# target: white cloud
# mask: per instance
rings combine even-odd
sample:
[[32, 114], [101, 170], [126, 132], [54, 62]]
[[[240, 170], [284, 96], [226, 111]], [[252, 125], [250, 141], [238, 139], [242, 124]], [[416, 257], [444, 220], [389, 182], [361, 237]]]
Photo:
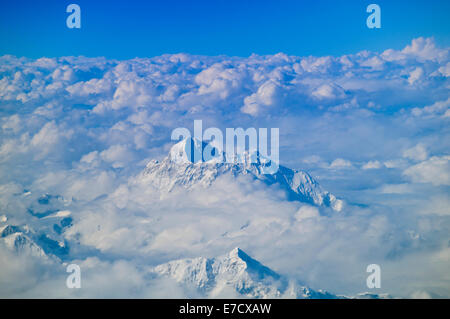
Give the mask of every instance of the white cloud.
[[418, 67], [411, 71], [408, 78], [408, 81], [410, 85], [411, 85], [418, 81], [419, 80], [423, 77], [424, 73], [423, 69], [419, 67]]
[[399, 51], [389, 49], [383, 52], [382, 56], [385, 60], [390, 61], [396, 61], [408, 59], [417, 59], [421, 61], [435, 61], [439, 62], [443, 61], [448, 58], [448, 51], [444, 49], [437, 48], [433, 39], [420, 37], [420, 38], [413, 39], [411, 44], [406, 46], [403, 50]]
[[330, 164], [330, 168], [334, 169], [349, 168], [353, 166], [350, 161], [341, 158], [337, 158]]
[[377, 56], [373, 56], [375, 57], [370, 58], [365, 61], [364, 60], [361, 64], [361, 66], [371, 67], [374, 70], [378, 70], [378, 71], [383, 69], [385, 65], [385, 61], [381, 58]]
[[414, 191], [410, 184], [387, 184], [389, 185], [385, 185], [381, 188], [381, 192], [387, 194], [400, 194], [411, 193]]
[[21, 122], [20, 117], [16, 114], [15, 114], [5, 119], [4, 123], [2, 126], [3, 131], [6, 131], [11, 130], [15, 133], [19, 132], [21, 128]]
[[423, 161], [427, 159], [428, 157], [428, 153], [425, 146], [420, 143], [415, 146], [411, 148], [407, 149], [403, 152], [403, 157], [418, 161]]
[[408, 164], [406, 160], [400, 159], [394, 159], [392, 160], [388, 160], [384, 162], [383, 163], [385, 167], [390, 168], [403, 168], [407, 166]]
[[448, 63], [444, 66], [441, 66], [438, 70], [442, 75], [446, 77], [450, 77], [450, 62], [446, 62]]
[[[101, 152], [99, 155], [104, 161], [111, 163], [113, 167], [117, 168], [126, 166], [129, 163], [133, 161], [134, 155], [133, 153], [129, 151], [127, 147], [123, 145], [114, 145]], [[86, 161], [86, 158], [83, 159]]]
[[209, 94], [209, 93], [216, 94], [222, 99], [226, 99], [231, 94], [242, 86], [242, 81], [245, 76], [245, 70], [241, 69], [233, 68], [226, 67], [222, 64], [217, 63], [205, 70], [204, 70], [198, 74], [195, 78], [195, 82], [200, 85], [198, 91], [200, 95]]
[[303, 58], [300, 63], [301, 67], [307, 72], [314, 73], [324, 73], [328, 71], [332, 68], [333, 64], [333, 58], [328, 56], [326, 57], [311, 57]]
[[[423, 214], [432, 214], [442, 216], [449, 216], [450, 214], [450, 199], [448, 195], [449, 194], [438, 194], [431, 197], [428, 202], [423, 204], [420, 208], [420, 212]], [[447, 256], [447, 260], [449, 256]]]
[[309, 156], [303, 159], [303, 162], [309, 164], [316, 164], [321, 162], [322, 160], [320, 156], [314, 155], [310, 155], [312, 156]]
[[434, 156], [429, 159], [421, 162], [408, 168], [403, 173], [410, 178], [413, 182], [420, 183], [430, 183], [434, 185], [450, 185], [450, 156]]
[[375, 160], [376, 161], [370, 161], [366, 163], [362, 166], [362, 169], [366, 170], [369, 169], [378, 169], [382, 167], [383, 166], [379, 161]]
[[438, 101], [429, 106], [426, 106], [422, 108], [418, 108], [418, 107], [412, 109], [412, 114], [416, 116], [437, 116], [442, 115], [444, 118], [450, 108], [450, 97], [446, 100], [442, 101]]
[[84, 82], [81, 81], [67, 87], [66, 89], [71, 95], [83, 97], [95, 94], [103, 94], [107, 93], [112, 90], [112, 84], [110, 80], [105, 78], [99, 79], [94, 79], [89, 80]]
[[336, 85], [332, 84], [326, 84], [322, 85], [312, 92], [313, 96], [319, 99], [335, 99], [339, 97], [343, 97], [344, 93], [342, 89]]
[[434, 60], [441, 61], [448, 57], [448, 52], [445, 50], [437, 48], [433, 40], [434, 39], [421, 37], [416, 39], [413, 39], [411, 45], [406, 46], [401, 52], [407, 55], [413, 55], [425, 60]]
[[305, 219], [312, 218], [316, 218], [320, 216], [318, 208], [316, 207], [305, 205], [304, 205], [296, 212], [295, 217], [297, 221], [301, 221]]
[[244, 99], [244, 105], [241, 109], [242, 112], [255, 116], [262, 112], [268, 107], [275, 105], [281, 98], [281, 89], [279, 85], [273, 81], [267, 81], [258, 88], [257, 92], [249, 96]]

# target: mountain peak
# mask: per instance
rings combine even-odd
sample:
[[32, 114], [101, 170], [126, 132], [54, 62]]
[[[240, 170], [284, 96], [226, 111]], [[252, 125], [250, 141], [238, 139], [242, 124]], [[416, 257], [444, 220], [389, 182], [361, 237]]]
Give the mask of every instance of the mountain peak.
[[179, 284], [198, 289], [204, 296], [213, 297], [223, 296], [224, 292], [232, 290], [239, 295], [254, 298], [278, 298], [283, 296], [290, 298], [336, 298], [336, 296], [320, 291], [315, 291], [305, 286], [290, 281], [251, 257], [238, 247], [236, 247], [226, 254], [213, 258], [207, 258], [201, 257], [177, 260], [171, 261], [151, 269], [151, 272], [159, 276], [168, 277], [173, 279]]
[[178, 163], [187, 163], [210, 162], [217, 162], [223, 160], [223, 153], [209, 143], [204, 142], [195, 138], [190, 137], [183, 139], [171, 147], [168, 158], [173, 162]]
[[330, 207], [335, 211], [340, 211], [343, 206], [343, 201], [338, 199], [332, 194], [325, 190], [305, 171], [291, 169], [280, 165], [278, 170], [271, 174], [265, 174], [265, 166], [268, 162], [257, 152], [243, 152], [237, 160], [232, 163], [224, 162], [224, 153], [212, 145], [194, 138], [186, 138], [175, 144], [171, 149], [168, 156], [162, 161], [153, 160], [148, 163], [144, 171], [138, 176], [138, 181], [145, 183], [151, 183], [163, 192], [171, 192], [175, 187], [180, 186], [188, 189], [197, 185], [208, 187], [219, 177], [223, 175], [229, 175], [236, 177], [243, 175], [249, 176], [268, 185], [277, 185], [285, 192], [289, 201], [299, 201], [314, 205]]
[[241, 257], [243, 255], [248, 256], [247, 254], [238, 247], [236, 247], [230, 251], [228, 255], [231, 257]]
[[236, 247], [228, 253], [227, 257], [224, 257], [224, 259], [236, 260], [236, 259], [245, 264], [246, 271], [252, 274], [257, 276], [258, 278], [271, 277], [277, 279], [281, 278], [278, 274], [269, 268], [263, 265], [258, 261], [254, 259], [238, 247]]
[[238, 247], [236, 247], [230, 251], [227, 255], [227, 258], [233, 259], [238, 259], [242, 261], [247, 264], [257, 265], [256, 264], [256, 263], [260, 264], [256, 260], [251, 257], [241, 249]]

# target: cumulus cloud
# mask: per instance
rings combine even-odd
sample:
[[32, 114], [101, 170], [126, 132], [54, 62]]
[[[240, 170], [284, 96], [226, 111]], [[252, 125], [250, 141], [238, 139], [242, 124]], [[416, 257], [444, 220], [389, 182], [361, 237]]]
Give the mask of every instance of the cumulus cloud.
[[448, 113], [450, 108], [450, 98], [446, 99], [448, 100], [441, 101], [437, 101], [431, 105], [420, 108], [417, 107], [412, 109], [412, 114], [416, 116], [432, 117], [437, 116], [448, 117]]
[[450, 75], [450, 63], [448, 62], [445, 66], [441, 66], [438, 70], [438, 72], [442, 75], [446, 77], [449, 77]]
[[339, 97], [343, 96], [344, 93], [342, 89], [335, 85], [329, 84], [324, 84], [319, 87], [312, 92], [313, 96], [319, 99], [335, 99]]
[[441, 61], [448, 57], [448, 51], [441, 49], [437, 48], [432, 38], [425, 38], [421, 37], [413, 40], [411, 45], [406, 46], [401, 52], [407, 55], [413, 55], [425, 60], [434, 60]]
[[281, 88], [276, 82], [272, 81], [267, 81], [258, 88], [257, 92], [249, 96], [244, 99], [244, 105], [241, 109], [242, 112], [252, 115], [257, 115], [264, 110], [264, 108], [270, 107], [276, 105], [279, 101], [281, 97]]
[[123, 167], [129, 163], [130, 162], [132, 162], [133, 153], [130, 152], [126, 146], [122, 145], [114, 145], [98, 154], [105, 161], [111, 163], [113, 168]]
[[410, 184], [405, 184], [407, 183], [403, 184], [390, 184], [382, 186], [381, 191], [382, 193], [391, 194], [398, 194], [411, 193], [414, 191]]
[[334, 169], [349, 168], [353, 166], [351, 162], [347, 160], [340, 158], [336, 158], [338, 159], [333, 160], [330, 165], [330, 168]]
[[403, 173], [410, 178], [413, 182], [420, 183], [430, 183], [434, 185], [450, 185], [450, 156], [434, 156], [429, 159], [421, 162], [408, 168]]
[[411, 44], [406, 46], [402, 51], [398, 51], [391, 49], [386, 50], [382, 55], [385, 60], [392, 61], [406, 59], [416, 58], [422, 61], [426, 61], [428, 60], [441, 62], [448, 58], [448, 50], [437, 48], [434, 41], [432, 38], [425, 38], [421, 37], [419, 38], [413, 39]]
[[423, 77], [424, 73], [423, 69], [419, 67], [418, 67], [411, 71], [408, 78], [408, 80], [409, 84], [413, 84], [419, 80]]
[[383, 166], [379, 161], [375, 160], [376, 161], [370, 161], [366, 163], [362, 166], [362, 169], [378, 169], [382, 167]]
[[304, 205], [306, 206], [302, 206], [296, 213], [295, 217], [297, 221], [300, 221], [304, 219], [319, 217], [319, 211], [317, 207], [310, 206]]
[[422, 144], [420, 143], [415, 146], [411, 148], [407, 149], [403, 152], [403, 157], [408, 158], [413, 160], [422, 161], [427, 159], [428, 157], [428, 153], [425, 146]]

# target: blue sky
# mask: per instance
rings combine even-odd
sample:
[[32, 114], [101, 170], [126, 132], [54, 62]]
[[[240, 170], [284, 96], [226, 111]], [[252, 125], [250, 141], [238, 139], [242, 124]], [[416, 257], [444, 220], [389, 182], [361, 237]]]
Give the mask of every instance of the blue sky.
[[[246, 0], [184, 1], [175, 0], [161, 1], [59, 1], [43, 0], [33, 1], [18, 0], [5, 2], [0, 5], [0, 53], [36, 58], [44, 56], [51, 57], [72, 55], [99, 56], [122, 59], [157, 56], [166, 53], [187, 53], [205, 55], [249, 56], [253, 53], [262, 54], [274, 54], [280, 52], [298, 56], [315, 55], [339, 55], [366, 50], [380, 51], [388, 48], [398, 49], [405, 46], [412, 38], [433, 36], [440, 45], [449, 45], [450, 21], [447, 16], [450, 9], [450, 1], [394, 1], [331, 1], [327, 0], [309, 1], [250, 1]], [[67, 14], [65, 9], [69, 3], [79, 4], [82, 11], [82, 30], [68, 29], [65, 24]], [[365, 22], [368, 15], [365, 8], [372, 2], [379, 4], [382, 11], [382, 29], [367, 29]]]

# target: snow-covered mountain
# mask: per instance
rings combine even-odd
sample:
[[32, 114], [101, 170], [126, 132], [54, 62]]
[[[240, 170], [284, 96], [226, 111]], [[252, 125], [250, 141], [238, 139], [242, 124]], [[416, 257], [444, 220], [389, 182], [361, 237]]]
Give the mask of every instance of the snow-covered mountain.
[[[224, 162], [221, 157], [225, 155], [209, 144], [190, 138], [181, 141], [172, 147], [168, 156], [161, 161], [155, 160], [150, 161], [138, 178], [141, 182], [150, 183], [162, 191], [170, 192], [176, 186], [190, 188], [195, 185], [209, 186], [220, 176], [228, 174], [234, 176], [246, 175], [270, 185], [276, 184], [285, 191], [289, 200], [294, 200], [321, 206], [331, 207], [334, 211], [341, 211], [344, 202], [322, 188], [307, 172], [290, 169], [280, 165], [278, 171], [273, 174], [264, 174], [264, 168], [269, 161], [257, 152], [251, 153], [246, 152], [240, 155], [240, 159], [233, 163]], [[210, 147], [210, 151], [215, 156], [207, 160], [194, 161], [196, 152], [201, 160], [203, 152], [206, 147]]]
[[21, 229], [20, 227], [12, 225], [4, 225], [0, 227], [0, 238], [3, 242], [7, 248], [16, 253], [21, 254], [38, 257], [47, 258], [47, 256], [43, 249], [32, 239], [30, 237], [27, 230]]
[[7, 216], [4, 215], [0, 217], [0, 243], [2, 243], [10, 250], [17, 254], [39, 257], [45, 259], [52, 258], [60, 260], [69, 254], [69, 245], [67, 241], [64, 237], [64, 231], [72, 225], [71, 211], [67, 210], [68, 203], [62, 196], [46, 194], [37, 197], [29, 191], [25, 191], [21, 194], [16, 194], [21, 203], [26, 207], [26, 211], [29, 215], [25, 222], [13, 219], [9, 220]]
[[[370, 293], [361, 293], [354, 296], [337, 295], [321, 290], [314, 290], [297, 280], [288, 278], [279, 274], [251, 257], [239, 248], [235, 248], [226, 254], [214, 258], [199, 257], [174, 260], [150, 268], [141, 264], [141, 267], [150, 278], [169, 278], [185, 288], [186, 297], [198, 297], [213, 298], [218, 297], [257, 298], [279, 298], [314, 299], [325, 298], [329, 299], [340, 298], [390, 298], [390, 296]], [[33, 201], [29, 213], [35, 219], [33, 228], [26, 224], [16, 225], [10, 222], [6, 216], [0, 216], [0, 243], [5, 245], [10, 251], [21, 255], [36, 257], [43, 261], [57, 264], [74, 258], [69, 245], [64, 236], [65, 231], [71, 227], [73, 221], [68, 206], [60, 205], [60, 197], [46, 194]], [[202, 163], [192, 164], [186, 164], [192, 169], [210, 169], [211, 163], [206, 164]], [[258, 168], [250, 165], [249, 173], [242, 168], [242, 171], [234, 171], [232, 167], [227, 173], [240, 172], [244, 174], [251, 174]], [[47, 199], [58, 199], [53, 205]], [[199, 183], [204, 183], [207, 179], [200, 179]], [[186, 165], [180, 163], [168, 162], [179, 165]], [[191, 185], [186, 182], [187, 188]], [[198, 165], [193, 167], [188, 165]]]
[[[19, 226], [8, 224], [0, 225], [0, 239], [5, 245], [8, 248], [12, 251], [18, 254], [44, 258], [44, 259], [51, 258], [55, 258], [59, 259], [62, 257], [67, 255], [69, 251], [68, 243], [64, 240], [59, 241], [49, 236], [50, 232], [42, 230], [38, 232], [32, 229], [27, 225]], [[60, 225], [55, 223], [54, 225]]]
[[169, 262], [158, 266], [151, 269], [151, 272], [159, 276], [173, 279], [178, 283], [188, 288], [194, 288], [201, 296], [208, 297], [215, 297], [233, 294], [238, 297], [261, 298], [315, 298], [313, 299], [322, 298], [333, 299], [338, 297], [325, 291], [318, 290], [314, 290], [297, 282], [291, 281], [280, 275], [251, 257], [239, 248], [235, 248], [225, 255], [213, 258], [208, 258], [200, 257], [189, 259], [182, 259]]
[[[151, 184], [163, 192], [170, 192], [176, 187], [190, 188], [197, 186], [208, 188], [218, 178], [224, 175], [233, 177], [246, 176], [269, 185], [277, 185], [286, 192], [288, 200], [294, 200], [320, 206], [327, 206], [337, 211], [342, 208], [342, 201], [323, 189], [308, 173], [279, 166], [279, 170], [273, 174], [264, 174], [264, 168], [268, 161], [257, 153], [243, 153], [241, 160], [234, 163], [224, 162], [216, 157], [209, 160], [194, 161], [193, 152], [202, 152], [206, 147], [210, 147], [216, 155], [221, 153], [205, 143], [191, 139], [181, 141], [172, 147], [167, 157], [161, 161], [151, 161], [137, 179], [140, 182]], [[212, 297], [225, 297], [229, 296], [259, 298], [342, 298], [322, 290], [314, 290], [296, 280], [292, 280], [279, 274], [252, 258], [238, 247], [224, 255], [212, 258], [200, 257], [170, 261], [149, 269], [152, 278], [170, 278], [186, 288], [187, 294], [191, 291], [196, 291], [195, 296]], [[70, 210], [73, 200], [69, 201], [58, 195], [45, 194], [37, 197], [26, 191], [18, 195], [28, 200], [26, 210], [30, 217], [29, 223], [16, 225], [3, 216], [0, 222], [0, 242], [17, 254], [33, 256], [53, 262], [60, 263], [75, 257], [72, 251], [73, 242], [66, 238], [65, 233], [73, 224], [72, 214]]]

